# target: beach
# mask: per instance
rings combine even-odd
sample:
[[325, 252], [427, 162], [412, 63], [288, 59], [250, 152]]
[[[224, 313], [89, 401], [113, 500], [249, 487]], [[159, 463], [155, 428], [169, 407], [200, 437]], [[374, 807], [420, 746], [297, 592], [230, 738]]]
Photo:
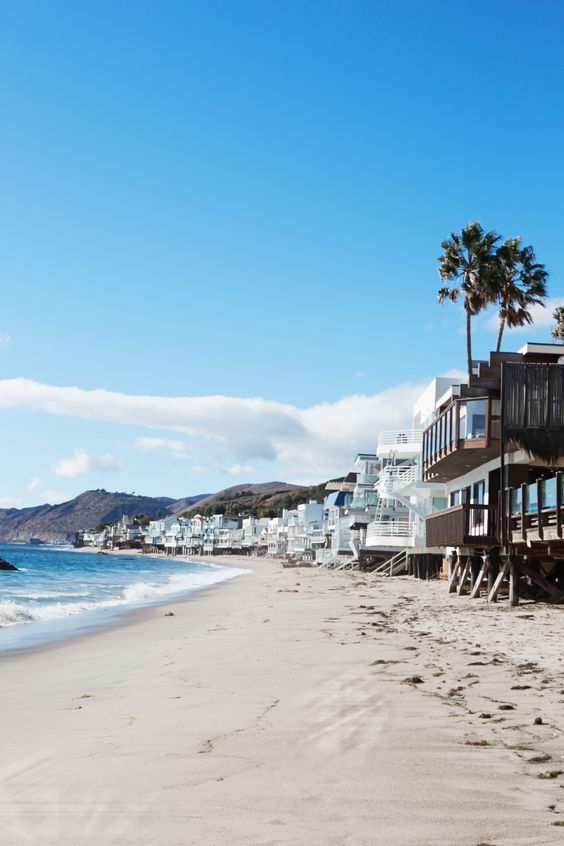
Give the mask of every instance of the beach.
[[304, 568], [284, 569], [279, 561], [230, 557], [220, 562], [254, 571], [180, 600], [130, 613], [121, 625], [37, 649], [2, 656], [0, 798], [1, 844], [136, 844], [179, 846], [306, 844], [491, 846], [540, 846], [564, 841], [564, 799], [564, 746], [561, 729], [564, 688], [561, 641], [562, 607], [534, 606], [514, 609], [447, 595], [445, 583]]

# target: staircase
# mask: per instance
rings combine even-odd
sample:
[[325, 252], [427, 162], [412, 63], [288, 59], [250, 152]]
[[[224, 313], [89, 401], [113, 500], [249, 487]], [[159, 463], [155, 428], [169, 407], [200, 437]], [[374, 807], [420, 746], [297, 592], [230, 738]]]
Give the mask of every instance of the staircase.
[[381, 564], [374, 570], [372, 571], [373, 575], [380, 575], [389, 577], [398, 575], [407, 571], [407, 549], [403, 549]]

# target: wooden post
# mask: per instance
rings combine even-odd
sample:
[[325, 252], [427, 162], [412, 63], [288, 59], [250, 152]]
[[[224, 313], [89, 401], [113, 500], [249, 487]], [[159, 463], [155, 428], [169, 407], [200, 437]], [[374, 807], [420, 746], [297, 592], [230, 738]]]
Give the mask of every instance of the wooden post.
[[462, 594], [464, 589], [466, 580], [470, 569], [471, 556], [464, 556], [464, 563], [461, 577], [458, 586], [457, 590], [458, 596]]
[[489, 556], [484, 556], [482, 567], [476, 579], [471, 592], [470, 598], [475, 598], [480, 596], [480, 591], [483, 580], [488, 574], [488, 584], [489, 582], [489, 577], [490, 561]]
[[523, 561], [521, 565], [522, 572], [530, 578], [532, 582], [536, 584], [558, 602], [561, 602], [564, 598], [564, 592], [556, 585], [548, 581], [546, 577], [541, 573], [540, 569], [535, 568], [532, 564]]
[[543, 526], [542, 521], [542, 480], [538, 479], [536, 484], [537, 490], [537, 524], [538, 536], [540, 540], [543, 540], [544, 536]]
[[474, 588], [480, 573], [483, 567], [483, 561], [481, 557], [474, 553], [471, 557], [470, 571], [471, 573], [471, 587]]
[[498, 593], [502, 583], [508, 572], [510, 564], [508, 557], [503, 563], [501, 569], [498, 574], [496, 578], [492, 588], [488, 595], [488, 602], [496, 602]]
[[556, 520], [557, 534], [558, 538], [562, 538], [562, 515], [561, 511], [562, 505], [562, 501], [561, 480], [562, 476], [561, 472], [556, 472]]
[[456, 581], [460, 568], [461, 564], [461, 560], [455, 551], [449, 558], [449, 575], [448, 592], [451, 593], [455, 592], [456, 588]]
[[488, 579], [487, 590], [489, 595], [493, 588], [494, 584], [499, 572], [500, 555], [498, 547], [494, 547], [489, 550], [487, 557], [489, 562], [488, 572], [487, 573]]
[[517, 606], [519, 603], [519, 566], [515, 557], [516, 556], [510, 556], [509, 560], [510, 564], [509, 574], [509, 602], [511, 606]]
[[527, 490], [527, 486], [524, 482], [521, 485], [521, 537], [524, 542], [527, 538], [526, 519], [526, 508]]

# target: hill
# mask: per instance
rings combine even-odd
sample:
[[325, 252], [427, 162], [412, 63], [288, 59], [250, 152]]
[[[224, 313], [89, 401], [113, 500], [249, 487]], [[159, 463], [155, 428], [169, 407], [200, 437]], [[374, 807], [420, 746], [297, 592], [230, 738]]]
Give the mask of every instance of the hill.
[[[210, 495], [202, 499], [197, 503], [185, 510], [192, 512], [204, 513], [203, 509], [221, 502], [229, 502], [233, 499], [243, 496], [254, 496], [271, 495], [282, 492], [291, 491], [302, 491], [302, 486], [281, 482], [275, 482], [251, 484], [251, 483], [236, 485], [232, 486]], [[205, 513], [219, 513], [217, 510]]]
[[151, 517], [168, 515], [176, 500], [165, 497], [151, 497], [139, 496], [123, 493], [113, 493], [101, 489], [84, 492], [72, 500], [55, 505], [42, 505], [31, 508], [19, 509], [0, 509], [0, 540], [29, 540], [32, 536], [45, 541], [71, 540], [77, 530], [94, 528], [99, 523], [113, 522], [126, 514], [132, 516], [143, 513]]
[[289, 509], [296, 508], [298, 504], [312, 500], [322, 501], [326, 494], [325, 483], [319, 485], [308, 487], [276, 482], [265, 484], [233, 486], [209, 497], [190, 507], [187, 511], [188, 515], [198, 513], [207, 516], [218, 513], [235, 516], [252, 514], [259, 517], [273, 517], [281, 515], [284, 508]]
[[131, 516], [143, 514], [151, 518], [199, 513], [255, 514], [259, 516], [276, 516], [285, 508], [294, 508], [300, 503], [312, 499], [321, 500], [325, 494], [325, 484], [309, 488], [282, 482], [275, 481], [261, 484], [245, 484], [233, 486], [211, 495], [203, 494], [180, 499], [140, 496], [119, 492], [109, 492], [103, 489], [86, 491], [72, 500], [55, 505], [46, 504], [22, 509], [0, 509], [0, 541], [27, 541], [33, 537], [48, 542], [72, 540], [76, 532], [95, 528], [98, 524], [114, 522], [125, 514]]

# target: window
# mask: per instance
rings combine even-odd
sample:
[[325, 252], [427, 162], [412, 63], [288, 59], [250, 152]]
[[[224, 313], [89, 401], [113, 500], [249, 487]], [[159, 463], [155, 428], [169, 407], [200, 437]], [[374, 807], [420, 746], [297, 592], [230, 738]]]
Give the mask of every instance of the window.
[[452, 507], [460, 504], [461, 500], [460, 496], [461, 494], [460, 490], [455, 490], [450, 493], [450, 506]]
[[473, 504], [484, 504], [485, 492], [485, 481], [481, 480], [473, 485]]

